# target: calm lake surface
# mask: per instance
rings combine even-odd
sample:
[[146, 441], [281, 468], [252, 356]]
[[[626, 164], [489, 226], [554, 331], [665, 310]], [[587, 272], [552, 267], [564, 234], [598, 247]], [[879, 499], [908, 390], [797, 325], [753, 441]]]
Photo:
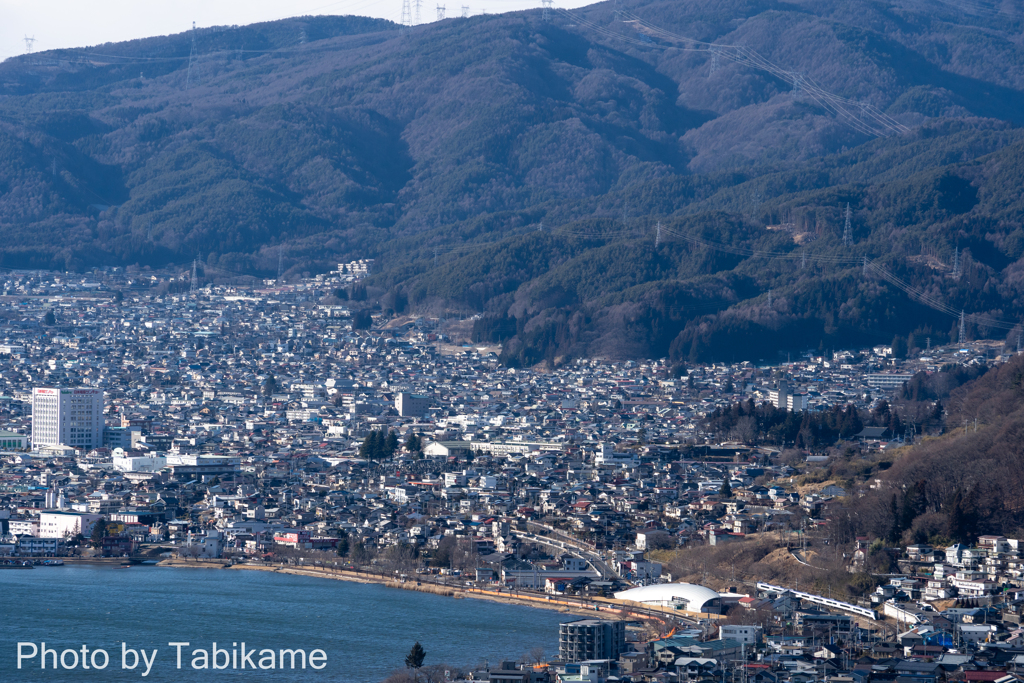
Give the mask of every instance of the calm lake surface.
[[[417, 639], [426, 651], [425, 665], [444, 663], [468, 668], [487, 661], [495, 666], [502, 658], [516, 659], [536, 647], [543, 647], [548, 657], [557, 656], [558, 624], [573, 617], [558, 612], [479, 600], [450, 598], [380, 586], [267, 572], [214, 569], [135, 567], [129, 569], [83, 566], [0, 571], [0, 681], [144, 681], [271, 680], [376, 683], [398, 668]], [[247, 650], [294, 648], [325, 651], [326, 668], [298, 670], [194, 670], [191, 665], [193, 649], [211, 650], [213, 641], [230, 652], [232, 644], [245, 642]], [[105, 649], [111, 660], [105, 669], [52, 669], [52, 657], [47, 658], [47, 670], [41, 670], [39, 657], [22, 660], [22, 670], [17, 669], [18, 642], [44, 643], [59, 654], [73, 648], [81, 661], [81, 647]], [[158, 650], [148, 677], [143, 662], [135, 670], [122, 670], [122, 642], [130, 649]], [[182, 668], [177, 670], [175, 640], [191, 643], [182, 649]], [[65, 665], [72, 665], [72, 654], [65, 654]]]

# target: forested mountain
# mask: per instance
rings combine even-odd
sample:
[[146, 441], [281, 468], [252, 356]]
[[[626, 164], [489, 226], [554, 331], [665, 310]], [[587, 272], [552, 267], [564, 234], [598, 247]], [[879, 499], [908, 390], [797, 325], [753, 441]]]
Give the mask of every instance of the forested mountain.
[[882, 485], [873, 487], [863, 497], [851, 502], [851, 509], [859, 532], [906, 544], [931, 540], [973, 542], [980, 533], [1009, 533], [1024, 527], [1024, 447], [1024, 356], [1019, 356], [954, 390], [946, 403], [946, 434], [940, 438], [927, 440], [909, 449], [886, 471], [878, 476]]
[[368, 284], [385, 309], [477, 314], [476, 339], [503, 342], [505, 362], [527, 364], [579, 355], [670, 356], [677, 360], [775, 359], [777, 352], [889, 342], [895, 335], [946, 342], [959, 332], [955, 313], [964, 309], [968, 336], [1015, 336], [1014, 321], [1024, 318], [1023, 200], [1024, 10], [1017, 2], [818, 0], [616, 0], [576, 11], [479, 16], [404, 29], [388, 22], [355, 17], [307, 17], [19, 57], [0, 63], [0, 266], [81, 269], [99, 265], [163, 266], [200, 260], [208, 273], [273, 275], [280, 261], [293, 273], [327, 271], [342, 259], [374, 257], [379, 267]]

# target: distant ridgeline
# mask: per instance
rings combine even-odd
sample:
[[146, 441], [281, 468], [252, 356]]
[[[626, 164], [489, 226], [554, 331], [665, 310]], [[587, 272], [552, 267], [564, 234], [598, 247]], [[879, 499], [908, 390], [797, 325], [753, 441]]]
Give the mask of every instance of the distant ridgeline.
[[[776, 360], [782, 352], [890, 343], [904, 350], [984, 336], [1016, 342], [1024, 309], [1019, 260], [1024, 253], [1024, 133], [1017, 126], [1024, 111], [1024, 55], [1014, 38], [1022, 32], [1022, 17], [912, 0], [890, 9], [864, 0], [791, 9], [769, 2], [622, 2], [578, 10], [448, 19], [402, 32], [392, 22], [354, 17], [303, 17], [244, 27], [223, 27], [90, 48], [25, 55], [0, 63], [0, 267], [80, 270], [107, 265], [158, 267], [198, 263], [205, 279], [326, 272], [349, 260], [375, 258], [362, 307], [404, 312], [479, 314], [473, 340], [503, 344], [502, 361], [521, 366], [581, 356], [670, 357], [675, 361]], [[970, 49], [930, 49], [936, 42]]]

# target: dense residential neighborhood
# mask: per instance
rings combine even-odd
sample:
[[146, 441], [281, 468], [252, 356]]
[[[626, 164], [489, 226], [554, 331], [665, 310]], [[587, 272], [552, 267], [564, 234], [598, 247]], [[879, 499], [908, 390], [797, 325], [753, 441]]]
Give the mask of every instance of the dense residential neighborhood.
[[[931, 344], [915, 358], [885, 345], [858, 352], [812, 352], [786, 363], [671, 367], [667, 363], [582, 360], [543, 370], [501, 366], [494, 349], [461, 342], [468, 321], [400, 317], [379, 306], [368, 321], [346, 304], [346, 288], [357, 288], [373, 263], [359, 260], [297, 283], [196, 286], [195, 275], [151, 275], [111, 269], [84, 276], [13, 272], [3, 285], [7, 301], [0, 336], [0, 557], [5, 564], [95, 558], [271, 563], [376, 572], [391, 579], [570, 598], [617, 615], [563, 624], [565, 647], [548, 667], [511, 662], [467, 677], [492, 681], [719, 680], [728, 675], [756, 681], [1010, 681], [1024, 656], [1024, 557], [1019, 539], [983, 534], [974, 545], [886, 544], [862, 537], [845, 563], [849, 572], [868, 575], [870, 554], [893, 554], [894, 571], [872, 572], [878, 587], [850, 603], [785, 586], [743, 580], [713, 588], [679, 582], [667, 563], [677, 549], [725, 546], [767, 537], [783, 539], [786, 558], [814, 569], [808, 546], [829, 537], [810, 534], [858, 492], [833, 481], [812, 488], [795, 483], [796, 476], [826, 457], [814, 443], [771, 443], [741, 418], [723, 435], [708, 420], [742, 402], [796, 412], [875, 410], [906, 382], [948, 366], [983, 366], [1005, 362], [1001, 343]], [[851, 424], [841, 438], [868, 453], [895, 449], [921, 436], [924, 426], [892, 420], [884, 425]]]

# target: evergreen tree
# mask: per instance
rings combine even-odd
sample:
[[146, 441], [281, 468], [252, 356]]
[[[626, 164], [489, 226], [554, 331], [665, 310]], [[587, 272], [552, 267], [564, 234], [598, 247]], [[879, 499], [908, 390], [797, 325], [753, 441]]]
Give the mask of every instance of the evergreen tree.
[[344, 557], [348, 555], [350, 548], [349, 538], [347, 534], [342, 534], [339, 538], [337, 549], [337, 553], [340, 557]]
[[56, 323], [55, 313], [51, 310], [44, 315], [43, 324], [46, 326], [53, 327]]
[[418, 641], [414, 645], [405, 659], [405, 663], [408, 668], [418, 669], [422, 667], [426, 654], [426, 653]]
[[418, 435], [410, 431], [407, 435], [404, 446], [410, 453], [422, 450], [421, 449], [421, 439]]
[[106, 523], [105, 518], [101, 518], [94, 523], [90, 539], [92, 545], [97, 548], [101, 547], [103, 538], [106, 536]]
[[398, 435], [393, 431], [389, 431], [384, 444], [384, 451], [385, 457], [389, 458], [393, 456], [397, 450], [399, 445]]
[[723, 482], [719, 492], [722, 497], [726, 499], [731, 498], [732, 494], [732, 491], [729, 479], [727, 477]]

